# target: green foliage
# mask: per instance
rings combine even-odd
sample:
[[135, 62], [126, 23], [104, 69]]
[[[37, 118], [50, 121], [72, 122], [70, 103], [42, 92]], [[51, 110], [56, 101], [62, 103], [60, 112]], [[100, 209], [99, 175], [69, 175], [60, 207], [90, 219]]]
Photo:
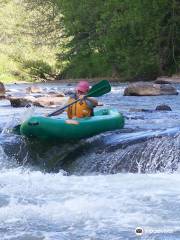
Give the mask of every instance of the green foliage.
[[179, 0], [79, 0], [50, 0], [46, 1], [40, 0], [1, 0], [0, 19], [0, 62], [0, 79], [16, 79], [25, 80], [38, 77], [42, 78], [50, 74], [58, 74], [62, 77], [78, 78], [81, 77], [118, 77], [129, 80], [148, 79], [152, 79], [159, 75], [165, 75], [180, 72], [180, 7]]
[[36, 76], [42, 78], [46, 78], [46, 75], [51, 75], [52, 73], [52, 67], [48, 64], [42, 60], [35, 60], [37, 61], [31, 60], [27, 60], [25, 61], [24, 61], [22, 65], [24, 69], [28, 71], [28, 73], [32, 76]]
[[180, 8], [178, 0], [115, 0], [97, 1], [93, 0], [89, 1], [83, 0], [57, 0], [60, 10], [64, 17], [63, 19], [66, 36], [70, 38], [70, 42], [64, 46], [69, 50], [64, 53], [59, 55], [59, 61], [67, 60], [69, 64], [65, 67], [65, 75], [70, 75], [78, 77], [86, 76], [89, 77], [96, 75], [101, 76], [107, 74], [110, 76], [122, 76], [127, 79], [151, 79], [160, 74], [168, 74], [179, 70], [179, 54], [180, 48], [178, 43], [180, 39], [179, 37], [180, 31]]
[[[0, 81], [6, 82], [23, 81], [30, 81], [38, 79], [38, 77], [43, 77], [47, 74], [55, 73], [59, 71], [56, 67], [56, 51], [57, 51], [59, 42], [61, 29], [57, 29], [58, 17], [54, 17], [52, 4], [35, 7], [30, 7], [25, 0], [1, 0], [0, 17]], [[27, 67], [27, 63], [31, 63], [31, 67]]]

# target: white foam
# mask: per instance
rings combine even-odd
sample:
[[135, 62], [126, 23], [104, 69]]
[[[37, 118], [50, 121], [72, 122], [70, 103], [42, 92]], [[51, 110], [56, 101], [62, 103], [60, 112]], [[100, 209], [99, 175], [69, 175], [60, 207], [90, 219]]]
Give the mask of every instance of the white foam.
[[[46, 226], [64, 226], [66, 234], [73, 232], [77, 236], [80, 229], [84, 233], [92, 231], [97, 235], [99, 231], [111, 231], [123, 231], [133, 231], [138, 225], [149, 231], [163, 231], [164, 225], [172, 231], [180, 230], [179, 222], [180, 218], [179, 214], [174, 210], [180, 208], [180, 187], [180, 174], [156, 174], [152, 175], [130, 174], [123, 174], [100, 176], [85, 176], [81, 177], [73, 176], [63, 176], [61, 173], [57, 174], [44, 174], [40, 172], [25, 172], [20, 168], [18, 169], [1, 171], [0, 178], [0, 195], [8, 196], [9, 204], [1, 208], [0, 215], [0, 221], [15, 226], [20, 223], [23, 225], [30, 221], [37, 230], [40, 222]], [[80, 226], [78, 231], [75, 226]]]

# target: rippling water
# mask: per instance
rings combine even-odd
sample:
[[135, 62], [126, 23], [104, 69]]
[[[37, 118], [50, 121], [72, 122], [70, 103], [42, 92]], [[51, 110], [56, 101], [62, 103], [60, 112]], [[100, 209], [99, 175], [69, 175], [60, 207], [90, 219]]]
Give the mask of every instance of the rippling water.
[[[180, 217], [179, 213], [180, 205], [180, 188], [179, 161], [180, 139], [179, 135], [180, 123], [180, 96], [138, 97], [123, 97], [122, 95], [125, 84], [113, 86], [112, 92], [100, 99], [106, 106], [118, 108], [126, 116], [126, 125], [124, 130], [111, 133], [106, 133], [84, 141], [79, 144], [68, 146], [51, 146], [49, 151], [45, 145], [41, 150], [37, 144], [31, 146], [23, 138], [12, 135], [8, 132], [8, 128], [17, 123], [31, 114], [42, 114], [53, 110], [40, 108], [30, 109], [13, 109], [6, 100], [0, 101], [0, 127], [1, 131], [0, 140], [0, 239], [27, 240], [70, 240], [103, 240], [110, 239], [114, 240], [125, 239], [180, 239]], [[69, 161], [73, 159], [67, 166], [63, 162], [63, 169], [56, 173], [47, 173], [31, 164], [27, 165], [28, 160], [51, 158], [59, 158], [70, 149], [71, 154], [64, 157]], [[130, 112], [130, 108], [154, 109], [158, 104], [167, 104], [172, 108], [173, 112]], [[144, 229], [143, 237], [136, 237], [135, 230], [138, 226]], [[23, 89], [25, 85], [7, 86], [14, 90]], [[67, 88], [54, 84], [44, 86], [50, 88]], [[20, 165], [17, 161], [17, 157], [23, 159]], [[65, 170], [80, 176], [66, 174]], [[134, 168], [136, 173], [129, 173]]]

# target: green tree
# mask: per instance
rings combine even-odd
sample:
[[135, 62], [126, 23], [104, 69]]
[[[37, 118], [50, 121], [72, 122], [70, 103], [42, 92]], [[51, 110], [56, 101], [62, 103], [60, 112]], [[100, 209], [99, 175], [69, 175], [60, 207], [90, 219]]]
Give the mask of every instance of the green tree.
[[178, 0], [124, 0], [88, 1], [84, 0], [57, 0], [56, 2], [64, 18], [62, 18], [65, 28], [66, 37], [69, 38], [69, 42], [64, 46], [67, 50], [59, 55], [60, 61], [69, 61], [64, 72], [65, 76], [69, 75], [83, 77], [101, 76], [105, 75], [112, 76], [121, 76], [130, 79], [151, 79], [160, 74], [166, 74], [178, 71], [179, 65], [179, 22], [179, 7]]

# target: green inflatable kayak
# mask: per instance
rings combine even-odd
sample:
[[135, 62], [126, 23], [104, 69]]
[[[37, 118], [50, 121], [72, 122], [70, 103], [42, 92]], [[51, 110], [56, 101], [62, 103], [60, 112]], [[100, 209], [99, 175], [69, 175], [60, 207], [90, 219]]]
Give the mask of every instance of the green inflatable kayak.
[[20, 133], [25, 136], [29, 138], [33, 137], [44, 140], [52, 140], [67, 141], [80, 139], [90, 137], [106, 131], [109, 131], [123, 128], [124, 124], [124, 119], [123, 115], [114, 109], [102, 109], [95, 112], [94, 117], [80, 118], [75, 119], [79, 124], [70, 124], [66, 123], [67, 119], [63, 118], [54, 118], [38, 116], [31, 117], [20, 126]]

